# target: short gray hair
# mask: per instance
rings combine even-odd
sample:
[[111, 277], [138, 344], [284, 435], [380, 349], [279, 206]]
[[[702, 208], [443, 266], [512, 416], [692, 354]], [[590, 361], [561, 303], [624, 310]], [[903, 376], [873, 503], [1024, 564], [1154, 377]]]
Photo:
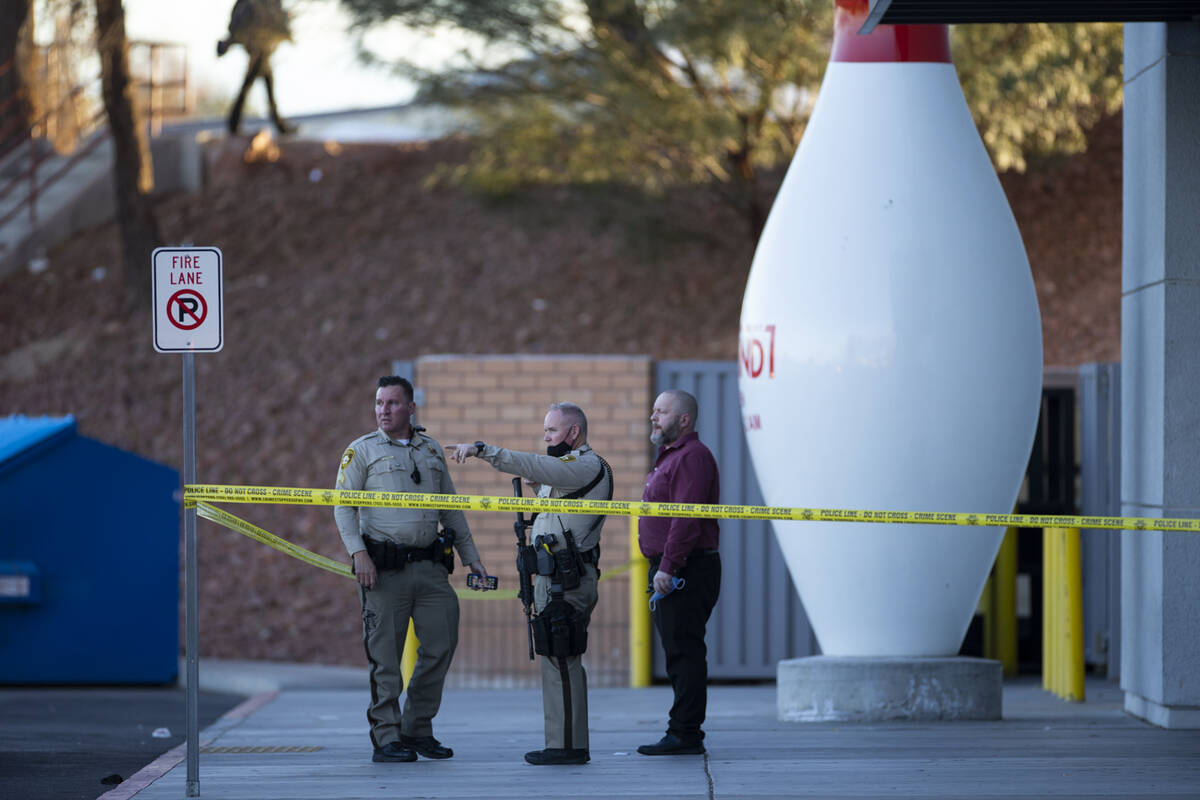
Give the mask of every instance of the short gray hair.
[[578, 425], [580, 429], [580, 435], [585, 441], [587, 437], [587, 419], [583, 410], [576, 404], [569, 402], [557, 402], [550, 405], [549, 410], [557, 410], [568, 420], [569, 425]]
[[691, 394], [683, 390], [677, 389], [668, 389], [661, 393], [671, 396], [674, 400], [676, 413], [679, 415], [688, 414], [692, 429], [696, 428], [695, 427], [698, 415], [698, 406], [697, 399]]

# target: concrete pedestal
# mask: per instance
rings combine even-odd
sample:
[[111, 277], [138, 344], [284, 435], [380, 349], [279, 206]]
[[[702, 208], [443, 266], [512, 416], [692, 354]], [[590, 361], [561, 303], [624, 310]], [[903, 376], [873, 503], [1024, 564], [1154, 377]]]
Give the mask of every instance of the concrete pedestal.
[[1002, 667], [998, 661], [964, 657], [942, 657], [930, 658], [814, 656], [780, 661], [777, 667], [777, 712], [780, 721], [997, 720], [1001, 718]]

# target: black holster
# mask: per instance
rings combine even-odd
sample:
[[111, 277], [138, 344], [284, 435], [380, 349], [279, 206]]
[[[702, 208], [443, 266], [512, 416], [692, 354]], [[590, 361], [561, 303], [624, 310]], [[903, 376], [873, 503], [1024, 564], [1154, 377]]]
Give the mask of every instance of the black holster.
[[585, 615], [581, 614], [562, 597], [554, 597], [532, 621], [535, 652], [540, 655], [554, 657], [567, 657], [581, 655], [587, 651], [587, 621]]
[[569, 591], [576, 589], [580, 584], [583, 571], [583, 563], [573, 535], [571, 531], [567, 530], [563, 532], [563, 537], [566, 547], [553, 553], [557, 573], [555, 578], [560, 581], [563, 591]]
[[449, 574], [453, 574], [455, 566], [454, 559], [453, 546], [456, 536], [456, 532], [452, 529], [443, 529], [435, 546], [440, 546], [440, 561], [446, 569]]

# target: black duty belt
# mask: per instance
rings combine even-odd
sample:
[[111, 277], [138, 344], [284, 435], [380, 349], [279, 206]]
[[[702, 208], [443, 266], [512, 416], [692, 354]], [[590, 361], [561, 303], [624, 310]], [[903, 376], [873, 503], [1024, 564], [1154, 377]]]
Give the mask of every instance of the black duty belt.
[[438, 561], [443, 559], [444, 543], [438, 539], [428, 546], [419, 548], [402, 546], [389, 541], [379, 541], [364, 537], [364, 544], [369, 555], [377, 570], [400, 570], [410, 563], [429, 560]]
[[596, 565], [598, 566], [600, 558], [600, 545], [598, 544], [590, 549], [579, 553], [580, 559], [585, 563]]

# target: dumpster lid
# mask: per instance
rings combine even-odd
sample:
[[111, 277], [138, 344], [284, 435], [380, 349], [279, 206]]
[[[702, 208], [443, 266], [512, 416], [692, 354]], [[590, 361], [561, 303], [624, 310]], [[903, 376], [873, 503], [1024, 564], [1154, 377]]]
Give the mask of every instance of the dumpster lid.
[[70, 415], [63, 417], [28, 417], [17, 414], [0, 418], [0, 466], [6, 462], [32, 447], [55, 437], [64, 432], [76, 430], [76, 419]]

